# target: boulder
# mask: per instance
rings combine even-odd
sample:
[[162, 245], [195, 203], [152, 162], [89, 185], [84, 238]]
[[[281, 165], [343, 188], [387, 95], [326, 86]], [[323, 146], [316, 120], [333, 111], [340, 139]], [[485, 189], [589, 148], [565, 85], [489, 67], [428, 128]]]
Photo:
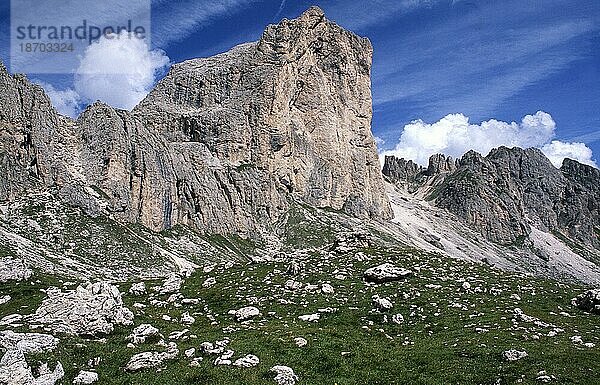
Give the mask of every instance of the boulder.
[[54, 385], [64, 377], [64, 371], [60, 362], [57, 363], [54, 371], [49, 371], [47, 364], [43, 364], [38, 371], [39, 376], [37, 378], [33, 375], [31, 367], [27, 364], [23, 351], [17, 349], [13, 349], [7, 351], [0, 360], [0, 384], [13, 385]]
[[158, 289], [160, 294], [174, 294], [179, 292], [183, 283], [183, 279], [177, 274], [173, 272], [163, 283]]
[[169, 343], [167, 351], [161, 352], [154, 351], [138, 353], [131, 357], [125, 368], [126, 371], [131, 372], [139, 371], [145, 369], [157, 367], [163, 364], [165, 361], [174, 359], [178, 356], [179, 352], [175, 343]]
[[379, 295], [374, 295], [372, 298], [372, 303], [374, 307], [380, 311], [387, 311], [391, 309], [392, 309], [393, 305], [391, 301], [389, 299], [380, 297]]
[[121, 295], [117, 287], [107, 282], [98, 282], [78, 286], [75, 291], [62, 292], [59, 288], [49, 288], [46, 292], [47, 296], [35, 313], [28, 317], [30, 322], [44, 325], [46, 329], [62, 333], [86, 336], [97, 336], [109, 334], [113, 331], [115, 325], [132, 325], [134, 316], [132, 312], [124, 306]]
[[503, 352], [503, 356], [505, 360], [511, 362], [519, 360], [528, 356], [527, 352], [523, 351], [519, 351], [515, 349], [511, 349]]
[[278, 385], [295, 385], [298, 380], [298, 376], [294, 373], [293, 369], [287, 366], [278, 365], [273, 367], [269, 370], [276, 375], [274, 379]]
[[146, 339], [150, 337], [160, 336], [160, 330], [149, 324], [141, 324], [133, 330], [131, 334], [127, 337], [127, 341], [129, 341], [135, 344], [140, 344], [145, 343]]
[[0, 260], [0, 282], [2, 283], [10, 281], [22, 281], [30, 278], [33, 274], [32, 270], [28, 266], [24, 261], [20, 259], [16, 259], [9, 257], [2, 257]]
[[59, 343], [59, 339], [51, 335], [34, 333], [17, 333], [10, 331], [0, 331], [0, 346], [5, 350], [11, 350], [16, 349], [20, 350], [25, 354], [32, 354], [49, 352], [55, 349]]
[[258, 308], [252, 306], [248, 306], [237, 310], [234, 314], [234, 317], [236, 321], [241, 322], [248, 320], [261, 314]]
[[73, 380], [73, 384], [78, 385], [87, 385], [92, 384], [97, 382], [99, 378], [98, 373], [89, 371], [85, 371], [81, 370], [78, 374]]
[[371, 268], [367, 269], [364, 273], [364, 279], [369, 282], [381, 283], [385, 282], [396, 281], [401, 280], [413, 274], [413, 272], [409, 270], [397, 267], [390, 263], [385, 263], [378, 266]]
[[233, 362], [233, 366], [246, 368], [253, 367], [257, 366], [258, 365], [260, 361], [258, 357], [254, 355], [250, 354], [238, 359]]
[[144, 282], [140, 282], [138, 283], [134, 283], [131, 287], [129, 291], [129, 294], [136, 296], [141, 296], [147, 293], [146, 287]]

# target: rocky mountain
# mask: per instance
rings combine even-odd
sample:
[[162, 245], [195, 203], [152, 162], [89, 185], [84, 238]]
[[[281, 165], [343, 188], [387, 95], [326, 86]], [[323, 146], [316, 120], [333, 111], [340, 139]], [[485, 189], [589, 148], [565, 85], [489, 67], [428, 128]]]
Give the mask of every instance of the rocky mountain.
[[[484, 157], [472, 152], [457, 160], [439, 154], [432, 157], [426, 169], [409, 160], [388, 157], [383, 167], [384, 181], [370, 128], [372, 109], [370, 82], [372, 51], [370, 43], [326, 19], [320, 9], [313, 7], [296, 19], [269, 26], [258, 42], [243, 44], [215, 57], [190, 60], [176, 65], [132, 112], [118, 110], [99, 102], [88, 107], [75, 121], [57, 113], [41, 88], [0, 66], [0, 213], [3, 218], [0, 233], [6, 255], [23, 258], [46, 270], [86, 276], [163, 275], [174, 270], [190, 271], [208, 259], [269, 258], [299, 245], [300, 238], [321, 243], [305, 223], [351, 228], [361, 221], [366, 227], [397, 242], [461, 258], [486, 262], [508, 269], [593, 282], [600, 278], [598, 228], [598, 170], [568, 160], [559, 171], [537, 150], [499, 148]], [[95, 230], [81, 232], [79, 226]], [[129, 258], [122, 256], [129, 247]]]
[[76, 121], [58, 114], [41, 88], [0, 65], [0, 385], [217, 383], [221, 384], [398, 383], [422, 384], [596, 383], [598, 377], [600, 292], [582, 285], [600, 285], [600, 170], [568, 160], [556, 170], [539, 150], [498, 148], [485, 157], [472, 151], [457, 160], [441, 155], [432, 156], [427, 168], [409, 160], [386, 157], [382, 174], [370, 126], [372, 113], [370, 82], [372, 47], [367, 41], [326, 20], [321, 10], [313, 7], [298, 18], [267, 27], [259, 42], [244, 44], [215, 57], [191, 60], [177, 65], [131, 113], [97, 102], [87, 108]]
[[379, 168], [375, 144], [370, 129], [372, 110], [370, 83], [372, 48], [369, 41], [344, 30], [326, 19], [319, 8], [311, 8], [297, 19], [284, 21], [267, 29], [259, 42], [246, 44], [214, 58], [193, 60], [173, 66], [170, 72], [132, 113], [116, 110], [99, 102], [88, 107], [76, 121], [58, 115], [42, 90], [20, 75], [11, 76], [1, 67], [0, 118], [3, 150], [0, 177], [0, 199], [9, 201], [28, 189], [55, 187], [63, 200], [93, 215], [105, 214], [123, 223], [138, 223], [156, 231], [187, 225], [205, 233], [236, 234], [255, 237], [274, 224], [294, 200], [318, 207], [329, 207], [365, 218], [390, 218], [391, 212]]
[[560, 169], [555, 168], [540, 150], [501, 147], [492, 151], [485, 157], [471, 151], [455, 162], [451, 157], [440, 155], [432, 156], [427, 170], [409, 161], [386, 156], [383, 172], [390, 181], [409, 186], [413, 192], [421, 190], [421, 194], [436, 206], [455, 214], [458, 219], [481, 233], [490, 241], [506, 246], [521, 244], [528, 239], [532, 227], [551, 233], [569, 242], [572, 247], [582, 249], [589, 247], [600, 250], [600, 170], [569, 159], [565, 161]]

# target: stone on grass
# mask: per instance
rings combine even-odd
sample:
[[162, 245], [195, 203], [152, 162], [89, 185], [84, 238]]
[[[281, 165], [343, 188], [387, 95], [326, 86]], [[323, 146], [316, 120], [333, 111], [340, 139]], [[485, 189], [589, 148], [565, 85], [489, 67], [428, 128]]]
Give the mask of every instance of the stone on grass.
[[133, 330], [131, 334], [127, 338], [127, 340], [135, 344], [141, 344], [145, 343], [146, 339], [150, 337], [158, 336], [160, 335], [159, 330], [155, 327], [149, 324], [141, 324]]
[[378, 266], [367, 269], [364, 273], [364, 279], [369, 282], [380, 283], [395, 281], [401, 280], [413, 274], [413, 272], [409, 270], [397, 267], [390, 263], [385, 263]]
[[128, 326], [133, 324], [133, 313], [124, 306], [121, 295], [117, 287], [107, 282], [99, 282], [78, 286], [75, 291], [64, 292], [56, 288], [50, 288], [46, 291], [47, 297], [29, 319], [30, 323], [38, 323], [44, 325], [46, 329], [67, 334], [95, 336], [109, 334], [113, 331], [115, 324]]
[[144, 282], [138, 282], [140, 283], [135, 283], [130, 287], [129, 294], [136, 296], [141, 296], [147, 293], [146, 287]]
[[17, 385], [54, 385], [64, 377], [64, 370], [60, 362], [57, 363], [54, 371], [49, 370], [47, 364], [43, 364], [38, 371], [39, 376], [35, 378], [30, 367], [26, 361], [23, 351], [16, 349], [7, 350], [0, 360], [0, 384]]
[[209, 288], [215, 285], [216, 283], [216, 279], [213, 277], [209, 277], [202, 283], [203, 288]]
[[247, 368], [254, 367], [258, 365], [260, 361], [258, 357], [254, 355], [250, 354], [238, 359], [233, 362], [233, 366]]
[[294, 340], [295, 344], [299, 347], [303, 347], [307, 345], [308, 341], [305, 338], [301, 337], [296, 337]]
[[320, 318], [320, 314], [318, 313], [314, 313], [316, 314], [302, 315], [298, 317], [298, 318], [303, 321], [310, 322], [317, 322]]
[[73, 384], [78, 385], [87, 385], [92, 384], [97, 382], [99, 378], [98, 373], [89, 371], [85, 371], [81, 370], [78, 374], [73, 381]]
[[298, 381], [298, 377], [290, 367], [278, 365], [271, 368], [270, 371], [276, 375], [274, 379], [278, 385], [294, 385]]
[[4, 257], [0, 259], [0, 283], [4, 283], [10, 281], [22, 281], [28, 279], [33, 275], [32, 271], [23, 260], [19, 259], [15, 259], [10, 257]]
[[332, 285], [326, 283], [322, 285], [321, 290], [323, 294], [328, 294], [326, 295], [332, 294], [334, 293], [334, 289]]
[[235, 320], [239, 322], [242, 322], [257, 316], [261, 314], [258, 308], [252, 306], [248, 306], [237, 310], [236, 312], [235, 310], [234, 316]]
[[11, 350], [16, 349], [20, 350], [25, 354], [33, 354], [49, 352], [54, 350], [57, 346], [59, 342], [59, 339], [47, 334], [29, 333], [15, 333], [11, 331], [0, 331], [0, 347], [5, 350]]
[[169, 343], [168, 348], [166, 352], [158, 352], [154, 351], [138, 353], [131, 357], [125, 368], [126, 371], [131, 372], [135, 372], [144, 369], [157, 367], [163, 364], [166, 360], [170, 360], [174, 359], [179, 355], [179, 351], [174, 343]]
[[528, 356], [528, 354], [524, 351], [519, 351], [515, 349], [511, 349], [503, 352], [503, 356], [505, 360], [510, 362], [517, 361]]
[[372, 298], [372, 302], [373, 306], [380, 311], [385, 311], [390, 310], [393, 306], [392, 302], [389, 299], [380, 297], [379, 295], [374, 295]]
[[183, 283], [182, 278], [177, 274], [173, 272], [164, 282], [158, 289], [160, 294], [173, 294], [179, 292]]

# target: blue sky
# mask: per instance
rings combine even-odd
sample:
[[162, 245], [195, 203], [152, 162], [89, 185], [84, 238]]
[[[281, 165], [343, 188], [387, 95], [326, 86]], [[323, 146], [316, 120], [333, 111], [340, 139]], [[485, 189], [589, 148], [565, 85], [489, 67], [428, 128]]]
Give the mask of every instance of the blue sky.
[[[491, 119], [520, 122], [523, 116], [542, 110], [551, 115], [555, 122], [557, 140], [585, 142], [593, 150], [596, 160], [600, 159], [600, 0], [499, 1], [449, 0], [396, 0], [382, 1], [339, 0], [319, 1], [220, 0], [212, 1], [184, 0], [178, 1], [154, 0], [152, 10], [153, 46], [165, 51], [172, 62], [213, 55], [240, 43], [257, 40], [267, 24], [276, 22], [283, 17], [294, 18], [311, 5], [319, 5], [330, 19], [372, 41], [375, 53], [373, 66], [374, 134], [383, 140], [382, 149], [390, 149], [396, 145], [405, 125], [417, 118], [433, 124], [448, 114], [462, 113], [475, 123]], [[2, 60], [7, 60], [8, 1], [4, 1], [0, 13], [2, 28], [0, 35]], [[31, 76], [62, 88], [69, 88], [73, 79], [63, 76]]]

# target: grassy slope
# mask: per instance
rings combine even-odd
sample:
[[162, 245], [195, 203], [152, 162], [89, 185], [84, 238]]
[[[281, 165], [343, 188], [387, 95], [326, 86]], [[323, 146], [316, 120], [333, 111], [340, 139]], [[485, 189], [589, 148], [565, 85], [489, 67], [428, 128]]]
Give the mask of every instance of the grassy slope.
[[[197, 320], [190, 328], [197, 338], [177, 341], [181, 352], [204, 341], [214, 341], [229, 337], [237, 358], [249, 353], [255, 354], [262, 360], [258, 368], [246, 369], [213, 366], [214, 357], [206, 356], [199, 368], [190, 368], [182, 353], [178, 360], [169, 362], [158, 372], [154, 370], [133, 374], [124, 373], [123, 368], [133, 353], [160, 348], [150, 343], [129, 350], [124, 340], [133, 327], [119, 328], [108, 338], [106, 343], [62, 336], [59, 349], [44, 360], [60, 360], [67, 372], [65, 383], [69, 383], [90, 358], [103, 357], [98, 369], [102, 384], [271, 384], [269, 368], [276, 364], [290, 365], [299, 376], [302, 384], [453, 384], [534, 383], [537, 372], [543, 370], [557, 377], [556, 384], [596, 384], [599, 373], [600, 350], [574, 345], [568, 338], [580, 334], [584, 341], [598, 343], [600, 319], [570, 308], [569, 299], [581, 290], [577, 287], [500, 272], [483, 267], [410, 250], [386, 250], [368, 249], [369, 260], [360, 262], [350, 254], [326, 259], [321, 255], [306, 256], [304, 271], [296, 279], [304, 283], [322, 284], [329, 281], [336, 290], [334, 295], [326, 296], [318, 292], [310, 294], [301, 289], [293, 293], [284, 289], [286, 263], [237, 266], [227, 269], [220, 267], [210, 273], [199, 272], [187, 279], [182, 292], [185, 297], [202, 299], [198, 305], [136, 310], [136, 324], [151, 323], [165, 335], [184, 326], [161, 320], [163, 313], [178, 318], [183, 311], [189, 311]], [[41, 298], [37, 291], [57, 282], [46, 276], [45, 282], [0, 286], [1, 292], [13, 294], [14, 300], [0, 307], [0, 317], [14, 312], [22, 305], [30, 306], [20, 312], [27, 313]], [[392, 261], [400, 266], [420, 270], [415, 276], [405, 281], [378, 285], [365, 284], [360, 278], [364, 269], [384, 261]], [[406, 320], [402, 325], [383, 322], [383, 315], [371, 311], [370, 297], [374, 294], [390, 297], [395, 306], [390, 314], [401, 313]], [[513, 325], [512, 312], [515, 307], [520, 307], [527, 313], [566, 330], [555, 337], [546, 336], [550, 330], [520, 322]], [[234, 322], [226, 312], [249, 304], [248, 297], [254, 297], [263, 316], [243, 325]], [[299, 315], [313, 313], [324, 307], [337, 307], [337, 313], [323, 315], [319, 323], [307, 323], [296, 319]], [[526, 350], [530, 356], [513, 364], [502, 360], [502, 352], [511, 348]], [[217, 278], [217, 285], [209, 289], [202, 288], [202, 282], [209, 276]], [[305, 348], [298, 348], [292, 340], [300, 335], [310, 341]], [[148, 298], [125, 297], [131, 309], [134, 302], [148, 303]], [[463, 278], [472, 285], [471, 291], [460, 290]], [[449, 306], [452, 302], [464, 305], [465, 310]], [[334, 279], [339, 273], [347, 276], [344, 280]], [[519, 294], [521, 300], [510, 299], [513, 293]], [[558, 315], [563, 310], [575, 317]], [[226, 327], [233, 327], [234, 331], [222, 332]], [[490, 330], [479, 334], [475, 328]], [[493, 294], [489, 292], [492, 288], [501, 290]], [[41, 357], [31, 357], [34, 364]]]

